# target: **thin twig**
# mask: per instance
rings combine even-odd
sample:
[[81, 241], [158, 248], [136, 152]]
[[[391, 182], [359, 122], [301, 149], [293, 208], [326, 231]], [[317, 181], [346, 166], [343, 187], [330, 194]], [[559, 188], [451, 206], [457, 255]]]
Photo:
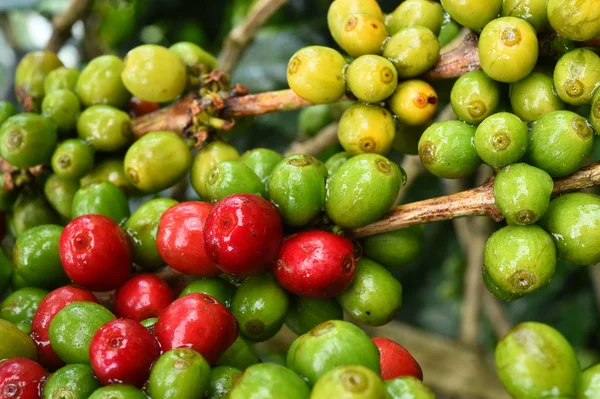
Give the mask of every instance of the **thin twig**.
[[496, 336], [500, 339], [507, 335], [512, 327], [512, 325], [508, 318], [507, 314], [505, 310], [498, 299], [493, 296], [490, 292], [485, 292], [488, 290], [483, 290], [482, 299], [483, 311], [495, 332]]
[[334, 144], [338, 141], [338, 122], [333, 122], [325, 127], [313, 137], [307, 140], [300, 142], [295, 142], [291, 144], [285, 153], [285, 156], [296, 154], [317, 155], [330, 146]]
[[396, 200], [396, 204], [400, 204], [410, 190], [410, 189], [417, 179], [425, 170], [419, 156], [415, 155], [405, 155], [400, 165], [401, 168], [405, 171], [406, 175], [406, 181], [404, 186], [400, 191]]
[[224, 42], [223, 48], [218, 58], [219, 69], [226, 73], [231, 73], [236, 65], [243, 52], [253, 39], [258, 30], [266, 23], [269, 18], [287, 2], [287, 0], [259, 0], [250, 10], [246, 18], [242, 23], [231, 30]]
[[82, 19], [93, 3], [93, 0], [71, 0], [66, 10], [61, 14], [55, 16], [52, 21], [53, 31], [51, 36], [46, 46], [46, 50], [57, 52], [60, 50], [69, 37], [73, 25], [77, 20]]

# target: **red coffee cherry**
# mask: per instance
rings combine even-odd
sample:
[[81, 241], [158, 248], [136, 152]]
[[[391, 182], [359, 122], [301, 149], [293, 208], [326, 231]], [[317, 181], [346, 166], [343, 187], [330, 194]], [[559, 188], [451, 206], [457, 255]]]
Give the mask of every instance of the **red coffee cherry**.
[[280, 252], [273, 270], [273, 274], [280, 285], [291, 293], [302, 296], [317, 298], [328, 298], [337, 296], [345, 290], [351, 283], [355, 273], [355, 266], [354, 247], [350, 240], [325, 231], [314, 230], [304, 232], [287, 237], [282, 244]]
[[215, 263], [211, 261], [205, 250], [203, 234], [207, 217], [213, 206], [209, 203], [197, 201], [179, 203], [163, 213], [160, 220], [157, 237], [157, 248], [160, 255], [165, 262], [174, 269], [186, 274], [199, 277], [217, 277], [221, 272]]
[[160, 108], [159, 104], [154, 102], [146, 101], [134, 96], [132, 96], [129, 101], [128, 106], [128, 113], [132, 119], [138, 117], [142, 116], [155, 111]]
[[281, 217], [276, 207], [271, 203], [260, 196], [249, 194], [235, 194], [227, 197], [216, 203], [207, 218], [204, 233], [205, 246], [209, 256], [223, 272], [238, 277], [246, 277], [261, 274], [270, 268], [277, 256], [283, 236], [283, 230]]
[[90, 362], [94, 373], [103, 384], [120, 383], [129, 384], [141, 387], [149, 377], [151, 367], [161, 353], [158, 343], [154, 337], [147, 329], [137, 322], [129, 319], [116, 319], [105, 324], [94, 334], [90, 346]]
[[35, 313], [32, 322], [30, 334], [36, 345], [38, 358], [39, 363], [50, 370], [55, 370], [63, 366], [64, 362], [57, 355], [50, 344], [48, 331], [50, 323], [56, 314], [70, 303], [80, 301], [97, 302], [96, 298], [90, 291], [83, 289], [70, 286], [63, 286], [52, 291], [42, 300]]
[[152, 274], [141, 274], [131, 278], [122, 286], [117, 291], [115, 297], [115, 312], [118, 317], [125, 318], [129, 318], [139, 322], [148, 318], [158, 317], [165, 308], [174, 300], [174, 296], [170, 287], [165, 281]]
[[380, 359], [381, 377], [385, 380], [390, 380], [398, 377], [407, 376], [412, 376], [421, 380], [423, 380], [423, 373], [419, 364], [407, 350], [399, 344], [392, 340], [385, 338], [372, 338], [373, 341], [377, 347], [380, 353]]
[[0, 398], [36, 399], [40, 399], [41, 385], [49, 373], [43, 367], [36, 362], [32, 360], [24, 358], [11, 358], [0, 362]]
[[237, 339], [239, 330], [238, 323], [230, 311], [213, 297], [205, 294], [196, 293], [186, 295], [176, 300], [166, 308], [159, 318], [155, 326], [155, 334], [164, 352], [176, 348], [185, 347], [193, 349], [200, 353], [210, 364], [214, 364], [224, 352]]
[[59, 251], [61, 262], [69, 278], [75, 283], [83, 286], [94, 291], [108, 291], [119, 287], [124, 284], [130, 275], [132, 262], [132, 253], [130, 244], [126, 235], [116, 222], [104, 216], [93, 214], [79, 217], [71, 221], [64, 229], [61, 235], [59, 245]]

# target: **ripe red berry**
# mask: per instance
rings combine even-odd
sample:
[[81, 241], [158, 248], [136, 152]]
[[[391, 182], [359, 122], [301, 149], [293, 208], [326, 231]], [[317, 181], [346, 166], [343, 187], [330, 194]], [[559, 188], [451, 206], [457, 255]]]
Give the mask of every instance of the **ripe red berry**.
[[95, 374], [103, 384], [120, 383], [129, 384], [141, 387], [149, 377], [151, 367], [161, 353], [158, 343], [154, 337], [147, 329], [137, 322], [129, 319], [116, 319], [105, 324], [94, 334], [89, 348], [91, 366]]
[[38, 361], [45, 367], [51, 370], [55, 370], [61, 367], [64, 363], [53, 350], [49, 340], [49, 327], [50, 323], [56, 314], [70, 303], [80, 301], [97, 302], [96, 297], [90, 292], [84, 289], [69, 286], [65, 286], [56, 289], [46, 295], [38, 307], [32, 320], [30, 334], [36, 345], [37, 349]]
[[154, 331], [163, 351], [167, 351], [176, 348], [185, 347], [194, 349], [202, 355], [210, 364], [214, 364], [226, 349], [233, 344], [237, 337], [239, 328], [236, 320], [230, 311], [223, 305], [211, 296], [199, 293], [186, 295], [176, 300], [166, 308], [157, 321]]
[[419, 364], [407, 350], [399, 344], [392, 340], [385, 338], [372, 338], [373, 341], [377, 347], [380, 353], [380, 359], [381, 377], [385, 380], [389, 380], [403, 376], [412, 376], [421, 380], [423, 380], [423, 373]]
[[131, 118], [134, 118], [142, 116], [155, 111], [160, 108], [158, 103], [143, 100], [137, 97], [133, 96], [129, 99], [128, 108], [128, 112]]
[[49, 373], [43, 367], [36, 362], [32, 360], [24, 358], [11, 358], [0, 362], [0, 398], [29, 399], [40, 399], [41, 385]]
[[131, 278], [122, 286], [117, 291], [115, 297], [115, 312], [118, 317], [125, 318], [129, 318], [139, 322], [148, 318], [157, 317], [174, 299], [172, 291], [168, 284], [163, 280], [152, 274], [141, 274]]
[[355, 266], [354, 247], [350, 240], [325, 231], [315, 230], [304, 232], [287, 237], [283, 243], [273, 271], [276, 280], [285, 289], [294, 294], [307, 297], [322, 298], [335, 297], [345, 290], [351, 283], [355, 273]]
[[215, 277], [221, 273], [217, 266], [208, 256], [205, 249], [203, 235], [206, 219], [213, 206], [209, 203], [197, 201], [191, 201], [178, 204], [165, 211], [161, 217], [159, 225], [156, 244], [159, 254], [168, 265], [182, 273], [199, 277]]
[[219, 267], [223, 272], [238, 277], [246, 277], [261, 274], [270, 268], [277, 256], [283, 236], [283, 230], [281, 217], [276, 207], [268, 201], [259, 196], [250, 194], [239, 194], [229, 196], [216, 203], [207, 218], [204, 233], [205, 244], [208, 255]]
[[132, 253], [130, 244], [126, 235], [116, 222], [104, 216], [93, 214], [78, 217], [70, 222], [64, 229], [61, 235], [59, 245], [59, 251], [61, 262], [69, 278], [75, 283], [83, 286], [94, 291], [107, 291], [120, 287], [130, 276], [132, 261]]

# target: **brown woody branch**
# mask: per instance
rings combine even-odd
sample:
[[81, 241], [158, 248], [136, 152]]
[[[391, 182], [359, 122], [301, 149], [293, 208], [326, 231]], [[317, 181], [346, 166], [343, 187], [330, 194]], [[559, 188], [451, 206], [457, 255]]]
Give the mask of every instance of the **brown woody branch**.
[[46, 50], [57, 52], [59, 51], [69, 37], [72, 26], [77, 20], [82, 19], [93, 3], [93, 0], [71, 0], [65, 12], [54, 17], [52, 22], [53, 28], [52, 34], [46, 46]]

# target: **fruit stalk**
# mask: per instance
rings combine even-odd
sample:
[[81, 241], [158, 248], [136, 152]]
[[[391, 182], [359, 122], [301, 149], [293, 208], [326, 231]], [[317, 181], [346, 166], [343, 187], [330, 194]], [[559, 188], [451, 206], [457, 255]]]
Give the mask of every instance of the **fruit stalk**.
[[[388, 214], [378, 221], [363, 227], [350, 230], [349, 234], [354, 238], [359, 238], [430, 222], [449, 220], [460, 217], [469, 216], [488, 216], [497, 222], [504, 219], [495, 204], [493, 189], [493, 177], [479, 186], [468, 190], [445, 196], [416, 202], [395, 207]], [[569, 176], [555, 180], [554, 185], [553, 196], [567, 192], [582, 190], [593, 186], [600, 185], [600, 162], [596, 162], [585, 167]]]
[[53, 31], [51, 36], [46, 46], [46, 50], [56, 52], [60, 49], [69, 37], [73, 24], [78, 20], [84, 17], [84, 16], [90, 8], [93, 3], [93, 0], [71, 0], [66, 10], [61, 14], [55, 16], [52, 21]]

